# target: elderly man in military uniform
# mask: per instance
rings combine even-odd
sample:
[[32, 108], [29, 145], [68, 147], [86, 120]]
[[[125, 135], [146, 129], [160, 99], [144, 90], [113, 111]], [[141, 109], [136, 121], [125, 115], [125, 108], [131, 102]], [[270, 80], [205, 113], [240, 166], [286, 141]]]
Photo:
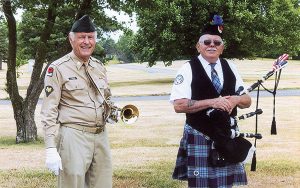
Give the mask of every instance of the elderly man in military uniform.
[[101, 62], [91, 56], [95, 48], [97, 35], [96, 29], [89, 16], [85, 15], [74, 23], [69, 34], [69, 40], [73, 50], [68, 54], [50, 64], [45, 77], [45, 95], [41, 111], [42, 123], [45, 134], [44, 138], [46, 147], [46, 164], [48, 168], [58, 176], [58, 187], [65, 188], [108, 188], [112, 187], [112, 171], [111, 156], [107, 132], [105, 126], [109, 112], [108, 103], [111, 94], [107, 81], [106, 70]]

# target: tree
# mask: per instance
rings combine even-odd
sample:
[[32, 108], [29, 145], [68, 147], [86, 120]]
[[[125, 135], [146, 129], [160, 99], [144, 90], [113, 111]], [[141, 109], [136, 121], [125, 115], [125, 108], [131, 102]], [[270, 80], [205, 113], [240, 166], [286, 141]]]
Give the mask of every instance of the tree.
[[106, 56], [104, 48], [100, 45], [102, 44], [96, 43], [96, 46], [94, 51], [93, 56], [102, 62], [105, 63], [106, 59], [105, 58], [105, 54]]
[[300, 41], [299, 5], [297, 0], [250, 0], [246, 1], [232, 0], [217, 0], [213, 2], [206, 0], [162, 0], [148, 1], [146, 0], [135, 3], [129, 2], [130, 7], [136, 12], [139, 29], [135, 39], [134, 50], [141, 53], [140, 61], [148, 61], [150, 66], [156, 63], [155, 61], [162, 60], [168, 65], [174, 60], [182, 57], [187, 58], [197, 53], [195, 47], [197, 41], [202, 28], [208, 21], [208, 15], [212, 12], [217, 12], [222, 15], [225, 23], [224, 36], [226, 47], [223, 56], [229, 58], [253, 58], [257, 56], [277, 56], [287, 51], [290, 55], [296, 55], [299, 53]]
[[126, 63], [130, 63], [134, 62], [137, 58], [135, 53], [133, 51], [134, 34], [132, 31], [128, 30], [120, 37], [116, 45], [117, 51], [117, 56], [119, 60], [124, 62]]
[[107, 39], [103, 39], [101, 42], [102, 47], [103, 47], [105, 52], [106, 58], [113, 59], [111, 58], [117, 54], [115, 41], [114, 40], [110, 38], [105, 38]]
[[5, 25], [5, 23], [1, 21], [1, 17], [0, 20], [0, 31], [1, 29], [0, 36], [0, 59], [6, 59], [8, 54], [8, 42], [7, 37], [8, 33], [7, 28]]
[[256, 54], [263, 56], [272, 57], [272, 58], [276, 57], [284, 52], [288, 53], [292, 56], [300, 55], [300, 21], [299, 23], [300, 17], [300, 10], [299, 6], [296, 1], [287, 0], [283, 1], [281, 0], [277, 0], [269, 4], [264, 7], [264, 11], [266, 15], [264, 17], [263, 23], [269, 24], [268, 25], [265, 32], [264, 31], [264, 36], [259, 35], [259, 37], [266, 48], [261, 50]]
[[[11, 100], [17, 127], [16, 143], [35, 141], [37, 138], [37, 130], [34, 118], [34, 114], [39, 97], [44, 85], [44, 78], [47, 67], [53, 59], [57, 58], [70, 49], [67, 38], [67, 34], [74, 20], [87, 13], [95, 18], [95, 24], [99, 26], [98, 31], [100, 34], [106, 30], [114, 30], [120, 28], [120, 25], [114, 20], [105, 15], [104, 8], [111, 8], [120, 9], [123, 1], [113, 1], [69, 0], [65, 1], [59, 0], [44, 0], [36, 1], [24, 0], [20, 1], [0, 0], [7, 24], [8, 32], [8, 48], [7, 91]], [[20, 25], [20, 46], [22, 49], [23, 55], [35, 59], [35, 63], [33, 69], [29, 86], [25, 98], [21, 96], [18, 90], [18, 84], [16, 78], [16, 63], [18, 46], [17, 45], [17, 32], [16, 21], [14, 15], [15, 8], [22, 8], [24, 11], [24, 16]]]
[[8, 34], [9, 44], [8, 48], [7, 75], [7, 91], [11, 100], [13, 108], [14, 113], [14, 117], [16, 121], [17, 127], [16, 143], [32, 141], [37, 139], [37, 130], [36, 125], [34, 119], [34, 115], [35, 109], [38, 99], [43, 87], [43, 81], [41, 73], [43, 67], [45, 52], [45, 47], [53, 26], [54, 21], [56, 16], [54, 12], [57, 6], [57, 2], [53, 1], [53, 3], [49, 5], [48, 10], [48, 15], [47, 20], [50, 21], [46, 23], [44, 28], [44, 32], [40, 39], [39, 45], [37, 47], [37, 54], [36, 63], [33, 70], [30, 84], [28, 88], [26, 96], [24, 100], [20, 95], [18, 89], [18, 85], [16, 79], [16, 64], [17, 42], [17, 38], [16, 21], [13, 14], [13, 6], [11, 1], [7, 0], [1, 2], [3, 7], [4, 12], [7, 22], [9, 36]]
[[7, 28], [3, 22], [1, 21], [1, 17], [0, 20], [0, 31], [1, 29], [0, 36], [0, 45], [1, 43], [0, 48], [0, 70], [2, 70], [2, 63], [4, 59], [7, 59], [8, 53], [8, 42], [7, 37], [8, 31], [7, 33]]

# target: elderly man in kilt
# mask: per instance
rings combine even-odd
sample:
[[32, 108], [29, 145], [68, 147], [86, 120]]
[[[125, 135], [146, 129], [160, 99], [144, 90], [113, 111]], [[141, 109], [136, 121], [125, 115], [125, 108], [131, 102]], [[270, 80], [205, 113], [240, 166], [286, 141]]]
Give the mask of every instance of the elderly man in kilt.
[[181, 140], [173, 176], [174, 179], [183, 180], [188, 181], [188, 187], [192, 188], [209, 187], [230, 187], [238, 185], [247, 185], [247, 180], [244, 165], [241, 163], [231, 163], [225, 161], [225, 165], [217, 166], [210, 162], [210, 154], [213, 148], [211, 136], [214, 130], [211, 125], [211, 121], [206, 113], [210, 108], [219, 109], [228, 112], [229, 115], [233, 117], [237, 115], [237, 107], [242, 108], [248, 108], [251, 104], [251, 100], [250, 96], [246, 94], [240, 96], [234, 95], [241, 87], [245, 88], [243, 81], [234, 64], [225, 60], [220, 57], [224, 49], [224, 44], [222, 39], [223, 21], [220, 15], [212, 14], [208, 23], [203, 29], [196, 47], [200, 55], [193, 58], [182, 66], [178, 72], [174, 82], [170, 98], [170, 102], [174, 105], [174, 110], [178, 113], [186, 113], [186, 122], [184, 128], [183, 136]]

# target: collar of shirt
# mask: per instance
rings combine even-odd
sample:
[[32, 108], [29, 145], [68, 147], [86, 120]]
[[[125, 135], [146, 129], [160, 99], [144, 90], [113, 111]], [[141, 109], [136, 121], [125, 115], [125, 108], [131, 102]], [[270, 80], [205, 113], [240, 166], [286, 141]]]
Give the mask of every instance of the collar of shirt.
[[[202, 65], [210, 79], [211, 79], [211, 66], [209, 65], [210, 63], [203, 58], [201, 54], [198, 57], [198, 58], [200, 61]], [[214, 67], [219, 77], [221, 83], [223, 86], [223, 81], [224, 81], [223, 77], [223, 73], [221, 63], [219, 57], [216, 63], [215, 67]]]
[[[72, 51], [70, 54], [71, 57], [75, 63], [78, 70], [83, 66], [84, 62], [85, 61], [83, 61], [75, 55], [76, 54]], [[95, 63], [96, 62], [94, 62], [89, 59], [88, 65], [94, 68], [96, 66]]]

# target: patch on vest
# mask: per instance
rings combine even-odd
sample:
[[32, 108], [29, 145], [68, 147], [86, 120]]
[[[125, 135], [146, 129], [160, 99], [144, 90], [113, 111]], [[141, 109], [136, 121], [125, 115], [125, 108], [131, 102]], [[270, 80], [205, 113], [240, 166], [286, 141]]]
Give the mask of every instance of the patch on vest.
[[177, 75], [174, 81], [174, 84], [177, 85], [181, 84], [184, 80], [183, 76], [180, 74], [178, 75]]

